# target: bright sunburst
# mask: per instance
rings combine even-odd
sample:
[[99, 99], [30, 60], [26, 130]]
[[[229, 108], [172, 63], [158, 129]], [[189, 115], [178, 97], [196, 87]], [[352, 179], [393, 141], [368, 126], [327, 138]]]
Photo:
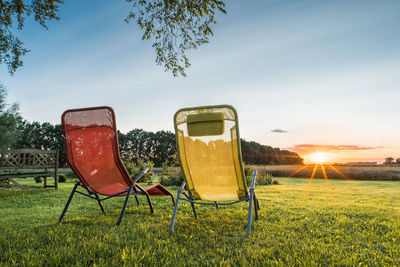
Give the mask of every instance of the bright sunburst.
[[348, 180], [350, 179], [338, 169], [334, 166], [327, 162], [332, 161], [332, 154], [329, 152], [319, 151], [304, 156], [309, 163], [300, 167], [291, 173], [288, 177], [294, 177], [298, 173], [304, 170], [307, 171], [312, 170], [311, 173], [307, 188], [311, 185], [313, 180], [316, 175], [318, 175], [318, 170], [322, 176], [318, 176], [324, 179], [326, 183], [330, 193], [332, 193], [332, 189], [330, 185], [328, 176], [327, 169], [330, 169], [337, 173], [345, 179]]
[[314, 153], [309, 156], [312, 162], [316, 164], [321, 164], [325, 163], [328, 159], [328, 153], [324, 152], [316, 152]]

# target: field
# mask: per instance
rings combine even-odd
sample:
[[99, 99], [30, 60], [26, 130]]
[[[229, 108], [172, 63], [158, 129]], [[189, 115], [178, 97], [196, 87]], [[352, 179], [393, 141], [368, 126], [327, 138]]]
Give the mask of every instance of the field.
[[[260, 220], [254, 223], [252, 232], [247, 239], [241, 240], [234, 237], [245, 233], [247, 205], [241, 204], [217, 210], [212, 207], [199, 207], [199, 219], [193, 219], [189, 205], [184, 203], [177, 219], [176, 232], [173, 236], [169, 232], [169, 225], [173, 209], [170, 199], [154, 197], [155, 214], [150, 216], [147, 206], [137, 206], [132, 200], [120, 228], [114, 226], [122, 204], [122, 199], [114, 199], [105, 204], [107, 215], [102, 215], [96, 203], [79, 195], [73, 200], [63, 223], [58, 225], [57, 221], [73, 185], [72, 181], [62, 183], [59, 190], [47, 189], [24, 191], [0, 189], [0, 265], [85, 265], [107, 266], [112, 265], [197, 265], [298, 265], [302, 266], [319, 265], [400, 265], [400, 182], [386, 181], [356, 181], [338, 180], [330, 181], [330, 188], [321, 178], [308, 185], [308, 179], [294, 178], [277, 178], [282, 185], [258, 186], [256, 191], [261, 203]], [[34, 185], [33, 180], [20, 180], [23, 184]], [[176, 193], [176, 186], [171, 188]]]
[[341, 165], [336, 165], [324, 164], [323, 166], [319, 165], [310, 164], [305, 166], [297, 165], [273, 165], [257, 166], [258, 169], [266, 169], [272, 176], [279, 177], [289, 177], [287, 176], [296, 177], [309, 178], [312, 176], [315, 168], [314, 178], [324, 178], [323, 169], [329, 179], [360, 180], [400, 181], [400, 165], [377, 165], [363, 166]]

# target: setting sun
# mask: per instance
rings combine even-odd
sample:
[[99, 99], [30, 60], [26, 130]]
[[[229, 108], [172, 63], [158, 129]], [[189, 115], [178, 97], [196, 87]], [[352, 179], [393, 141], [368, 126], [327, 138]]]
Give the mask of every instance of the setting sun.
[[317, 152], [310, 154], [309, 157], [312, 162], [317, 164], [321, 164], [325, 163], [328, 159], [328, 153], [324, 152]]

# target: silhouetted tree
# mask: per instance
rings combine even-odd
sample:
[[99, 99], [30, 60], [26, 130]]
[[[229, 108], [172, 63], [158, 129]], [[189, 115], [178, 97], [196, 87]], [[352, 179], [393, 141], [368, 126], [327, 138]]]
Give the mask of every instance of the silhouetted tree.
[[384, 164], [394, 164], [394, 158], [392, 157], [387, 157], [389, 158], [385, 158], [385, 160]]
[[400, 158], [397, 158], [396, 160], [396, 164], [400, 164]]

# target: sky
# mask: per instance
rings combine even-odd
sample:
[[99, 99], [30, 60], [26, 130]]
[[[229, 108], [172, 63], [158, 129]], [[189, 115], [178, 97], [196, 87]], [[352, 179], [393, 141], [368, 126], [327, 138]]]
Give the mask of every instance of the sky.
[[113, 107], [117, 116], [118, 128], [125, 133], [134, 128], [141, 128], [148, 131], [167, 130], [173, 131], [173, 114], [182, 107], [222, 104], [231, 104], [238, 110], [241, 138], [297, 152], [309, 161], [311, 152], [325, 151], [329, 162], [382, 161], [387, 157], [400, 158], [400, 18], [400, 0], [358, 0], [312, 1], [300, 0], [226, 1], [227, 15], [217, 15], [217, 24], [212, 27], [214, 34], [209, 43], [187, 53], [192, 65], [186, 72], [188, 77], [176, 77], [155, 64], [155, 52], [151, 46], [152, 41], [141, 41], [142, 31], [133, 23], [123, 22], [131, 7], [126, 1], [87, 0], [83, 1], [66, 1], [59, 13], [61, 20], [49, 23], [47, 31], [29, 19], [24, 29], [16, 33], [31, 52], [24, 57], [24, 66], [11, 76], [4, 65], [0, 65], [0, 80], [9, 92], [8, 101], [20, 103], [22, 116], [30, 121], [59, 123], [62, 111], [72, 108], [107, 105]]

